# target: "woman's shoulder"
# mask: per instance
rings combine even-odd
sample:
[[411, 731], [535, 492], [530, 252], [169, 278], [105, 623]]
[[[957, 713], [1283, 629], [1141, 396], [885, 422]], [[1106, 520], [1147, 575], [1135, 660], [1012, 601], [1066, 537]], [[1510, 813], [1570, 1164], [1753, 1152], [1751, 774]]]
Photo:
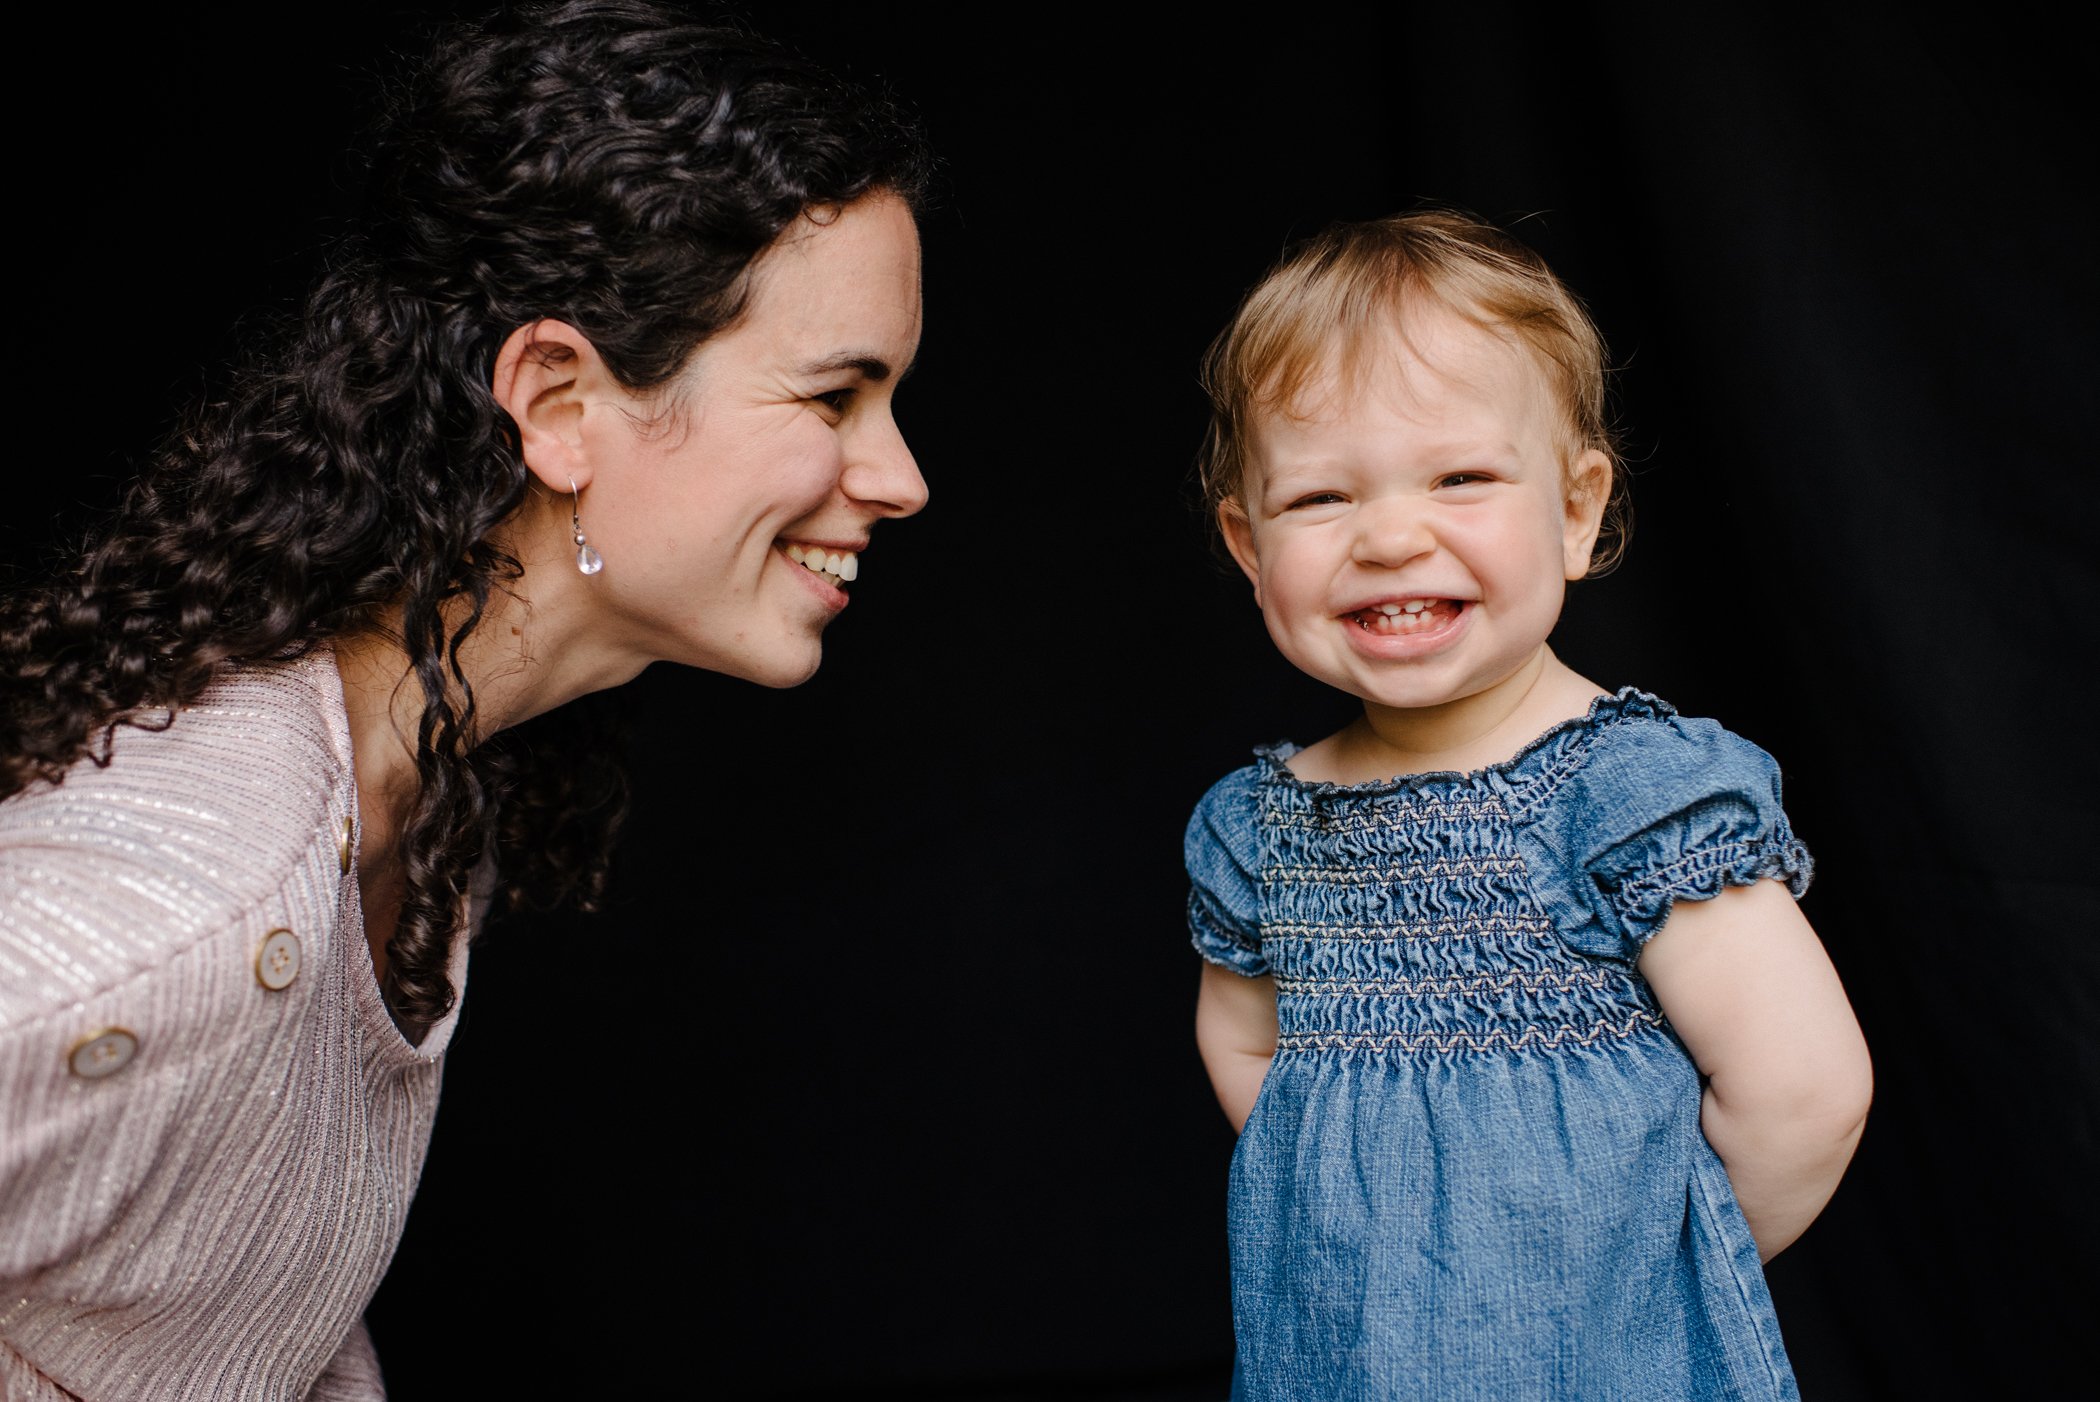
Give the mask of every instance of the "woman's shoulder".
[[146, 847], [109, 844], [111, 856], [146, 855], [146, 848], [166, 844], [201, 844], [232, 835], [242, 853], [258, 839], [300, 831], [353, 783], [348, 726], [331, 655], [319, 646], [300, 657], [230, 669], [187, 706], [171, 711], [142, 710], [109, 730], [104, 758], [77, 761], [59, 784], [38, 783], [0, 805], [0, 853], [17, 859], [27, 852], [68, 850], [82, 836], [110, 833], [145, 839]]
[[81, 760], [59, 784], [39, 784], [0, 804], [0, 961], [17, 969], [0, 987], [0, 1027], [105, 990], [216, 934], [237, 932], [287, 899], [286, 883], [309, 886], [345, 871], [355, 798], [346, 722], [330, 655], [320, 647], [299, 658], [231, 670], [183, 710], [118, 726], [110, 737], [107, 765]]

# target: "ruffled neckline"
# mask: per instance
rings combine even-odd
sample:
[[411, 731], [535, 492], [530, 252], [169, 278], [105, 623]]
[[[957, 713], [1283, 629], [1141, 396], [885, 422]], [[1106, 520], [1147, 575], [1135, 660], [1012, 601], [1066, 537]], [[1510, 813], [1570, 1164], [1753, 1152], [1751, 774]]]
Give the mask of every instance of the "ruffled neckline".
[[1317, 801], [1375, 797], [1439, 786], [1454, 787], [1484, 786], [1497, 777], [1507, 782], [1525, 769], [1543, 769], [1572, 746], [1611, 725], [1634, 720], [1667, 720], [1678, 713], [1667, 701], [1629, 685], [1593, 699], [1586, 713], [1557, 723], [1519, 749], [1511, 758], [1469, 771], [1426, 771], [1356, 784], [1341, 784], [1301, 779], [1288, 768], [1287, 760], [1304, 747], [1288, 741], [1257, 747], [1254, 752], [1261, 768], [1260, 782], [1285, 788]]

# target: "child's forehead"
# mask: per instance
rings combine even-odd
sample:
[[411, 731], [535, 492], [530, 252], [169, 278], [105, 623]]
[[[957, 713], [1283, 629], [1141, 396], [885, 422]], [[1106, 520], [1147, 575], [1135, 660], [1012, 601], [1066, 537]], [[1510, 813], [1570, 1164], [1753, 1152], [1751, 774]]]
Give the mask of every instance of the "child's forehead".
[[1289, 375], [1280, 370], [1258, 400], [1256, 431], [1279, 427], [1315, 428], [1383, 410], [1410, 419], [1519, 424], [1560, 418], [1553, 384], [1536, 354], [1511, 333], [1422, 298], [1414, 306], [1382, 316], [1352, 332], [1331, 334]]

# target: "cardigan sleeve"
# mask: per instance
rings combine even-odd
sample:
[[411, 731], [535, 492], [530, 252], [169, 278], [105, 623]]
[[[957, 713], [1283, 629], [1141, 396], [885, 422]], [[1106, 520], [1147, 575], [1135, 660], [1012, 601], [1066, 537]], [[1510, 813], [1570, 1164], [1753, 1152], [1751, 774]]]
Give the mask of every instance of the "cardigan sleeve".
[[[26, 1280], [76, 1256], [127, 1214], [152, 1209], [138, 1199], [188, 1095], [208, 1080], [217, 1051], [239, 1033], [222, 972], [175, 919], [153, 909], [152, 886], [102, 852], [15, 848], [0, 852], [0, 959], [17, 985], [0, 1010], [0, 1285]], [[125, 956], [158, 941], [167, 957], [111, 975], [113, 930], [122, 930]], [[246, 928], [222, 932], [237, 942], [249, 937]]]
[[360, 1319], [352, 1328], [322, 1374], [307, 1395], [306, 1402], [384, 1402], [385, 1390], [382, 1375], [374, 1347], [365, 1323]]

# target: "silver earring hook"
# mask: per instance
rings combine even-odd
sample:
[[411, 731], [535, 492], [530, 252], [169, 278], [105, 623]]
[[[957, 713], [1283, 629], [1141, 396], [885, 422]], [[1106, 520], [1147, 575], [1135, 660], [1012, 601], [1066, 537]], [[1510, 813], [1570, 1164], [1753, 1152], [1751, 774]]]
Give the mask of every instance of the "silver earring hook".
[[586, 543], [586, 537], [580, 521], [580, 492], [573, 480], [573, 476], [568, 477], [572, 492], [572, 538], [577, 548], [576, 563], [579, 572], [587, 576], [599, 573], [604, 565], [602, 556]]

